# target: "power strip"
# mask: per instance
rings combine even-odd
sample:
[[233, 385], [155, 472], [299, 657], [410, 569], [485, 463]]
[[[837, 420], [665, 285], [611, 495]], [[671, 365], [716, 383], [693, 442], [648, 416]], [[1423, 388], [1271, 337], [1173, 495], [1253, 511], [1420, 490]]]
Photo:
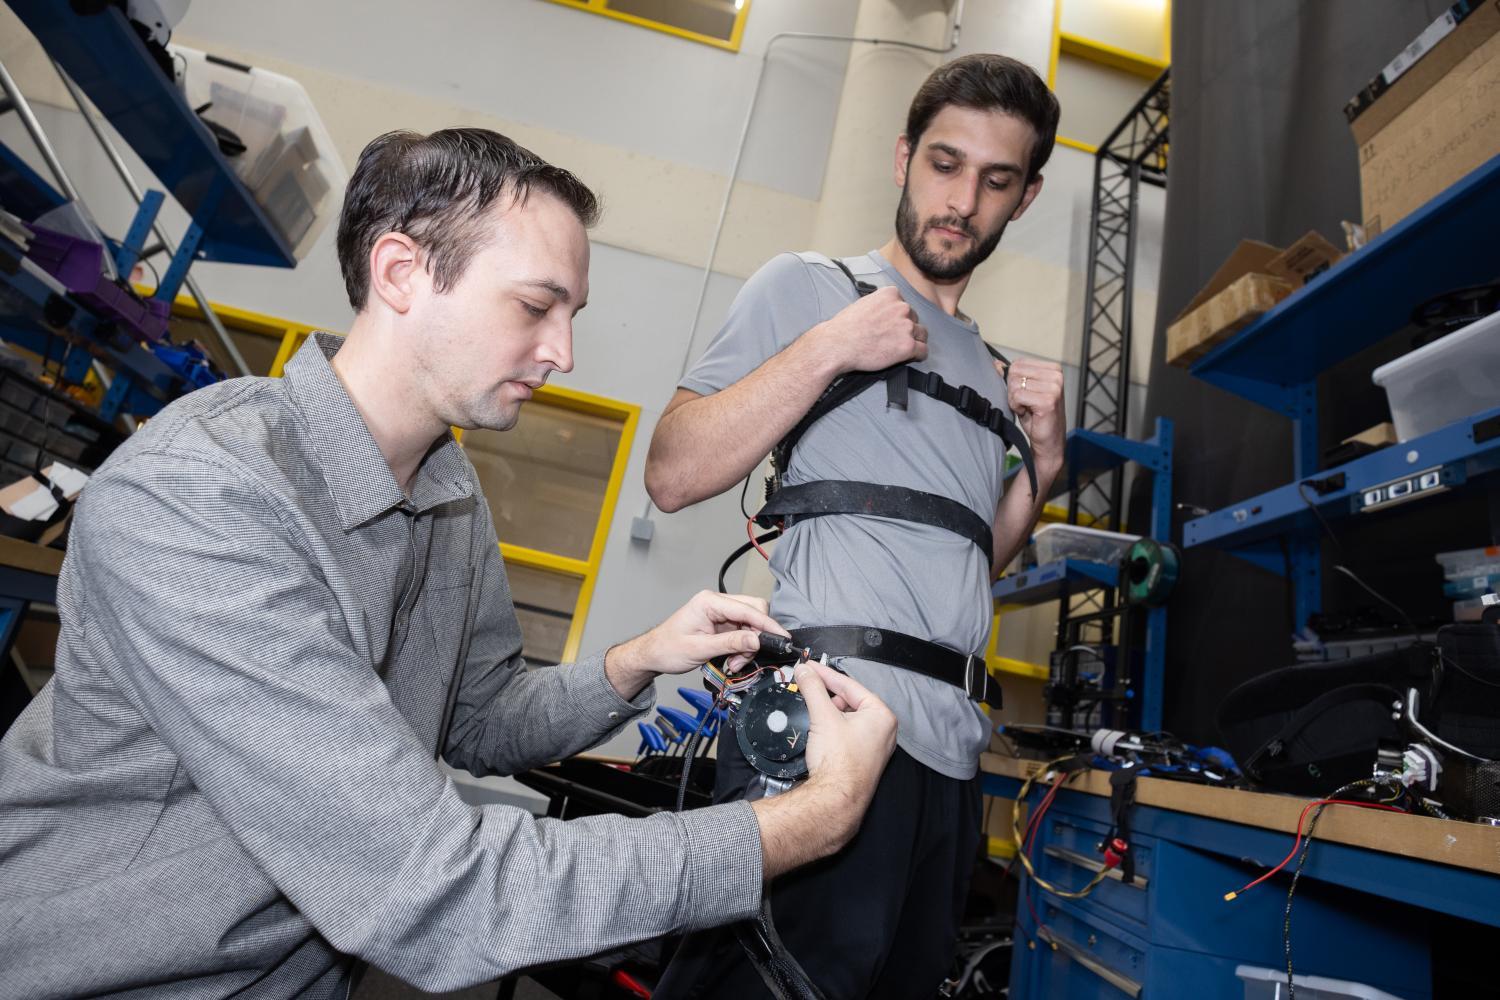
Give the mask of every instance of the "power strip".
[[1444, 479], [1440, 465], [1398, 479], [1362, 488], [1358, 494], [1358, 508], [1361, 513], [1376, 511], [1449, 490], [1450, 486]]

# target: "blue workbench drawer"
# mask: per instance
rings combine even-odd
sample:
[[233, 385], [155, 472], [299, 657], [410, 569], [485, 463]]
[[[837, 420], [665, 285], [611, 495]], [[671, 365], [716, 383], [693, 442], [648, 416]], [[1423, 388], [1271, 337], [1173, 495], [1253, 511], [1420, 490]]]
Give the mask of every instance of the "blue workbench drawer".
[[[1067, 814], [1048, 815], [1039, 850], [1034, 847], [1032, 856], [1038, 860], [1038, 871], [1044, 879], [1065, 890], [1080, 890], [1103, 866], [1103, 857], [1098, 848], [1108, 834], [1108, 827], [1094, 821]], [[1143, 933], [1149, 919], [1149, 897], [1156, 845], [1153, 837], [1133, 837], [1132, 850], [1135, 860], [1135, 881], [1126, 885], [1118, 869], [1114, 870], [1085, 898], [1084, 908], [1106, 910], [1113, 920], [1134, 924], [1137, 933]]]
[[1040, 938], [1027, 942], [1028, 954], [1021, 958], [1029, 981], [1024, 992], [1016, 994], [1018, 998], [1044, 998], [1050, 1000], [1117, 1000], [1142, 997], [1147, 967], [1147, 947], [1145, 943], [1105, 922], [1087, 919], [1048, 905], [1045, 918], [1046, 931]]

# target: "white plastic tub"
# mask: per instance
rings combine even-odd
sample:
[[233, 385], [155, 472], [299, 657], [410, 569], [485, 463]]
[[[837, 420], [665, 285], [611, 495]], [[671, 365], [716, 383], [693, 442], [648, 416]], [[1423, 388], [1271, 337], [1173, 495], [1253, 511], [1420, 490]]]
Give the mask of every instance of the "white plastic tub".
[[1371, 377], [1374, 383], [1385, 389], [1398, 439], [1404, 442], [1483, 411], [1500, 406], [1500, 311], [1376, 369]]
[[1441, 565], [1445, 579], [1450, 581], [1492, 574], [1500, 574], [1500, 546], [1491, 546], [1436, 554], [1434, 558]]
[[[1303, 1000], [1403, 1000], [1394, 995], [1377, 988], [1355, 982], [1324, 977], [1298, 974], [1294, 976], [1297, 997]], [[1243, 982], [1245, 1000], [1284, 1000], [1287, 996], [1287, 971], [1242, 965], [1236, 968], [1236, 974]]]
[[298, 81], [257, 67], [247, 67], [221, 60], [189, 47], [173, 44], [171, 48], [183, 76], [183, 94], [192, 108], [209, 105], [203, 116], [234, 133], [247, 149], [228, 161], [300, 260], [306, 255], [325, 227], [340, 211], [347, 173], [320, 116]]
[[1071, 558], [1099, 563], [1114, 564], [1120, 561], [1128, 548], [1139, 536], [1064, 524], [1050, 524], [1034, 532], [1033, 539], [1039, 565], [1065, 558]]

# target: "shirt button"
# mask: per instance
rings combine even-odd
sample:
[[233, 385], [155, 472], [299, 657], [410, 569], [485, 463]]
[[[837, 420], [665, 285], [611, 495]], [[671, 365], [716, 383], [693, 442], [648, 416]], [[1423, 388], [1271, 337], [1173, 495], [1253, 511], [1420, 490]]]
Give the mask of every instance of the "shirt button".
[[612, 711], [608, 713], [607, 718], [611, 721], [618, 720], [620, 712], [616, 711]]

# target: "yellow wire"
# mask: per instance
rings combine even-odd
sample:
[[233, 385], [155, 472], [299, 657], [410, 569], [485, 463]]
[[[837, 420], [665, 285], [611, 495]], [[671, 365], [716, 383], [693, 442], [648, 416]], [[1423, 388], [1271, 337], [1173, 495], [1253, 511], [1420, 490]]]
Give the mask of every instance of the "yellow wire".
[[1017, 798], [1012, 819], [1013, 836], [1017, 846], [1017, 854], [1028, 874], [1039, 887], [1056, 896], [1067, 899], [1082, 899], [1091, 893], [1108, 875], [1109, 868], [1101, 868], [1085, 886], [1077, 890], [1065, 890], [1041, 878], [1036, 872], [1024, 849], [1024, 838], [1020, 826], [1020, 806], [1034, 785], [1036, 777], [1050, 772], [1056, 765], [1071, 759], [1073, 755], [1052, 760], [1026, 779]]

